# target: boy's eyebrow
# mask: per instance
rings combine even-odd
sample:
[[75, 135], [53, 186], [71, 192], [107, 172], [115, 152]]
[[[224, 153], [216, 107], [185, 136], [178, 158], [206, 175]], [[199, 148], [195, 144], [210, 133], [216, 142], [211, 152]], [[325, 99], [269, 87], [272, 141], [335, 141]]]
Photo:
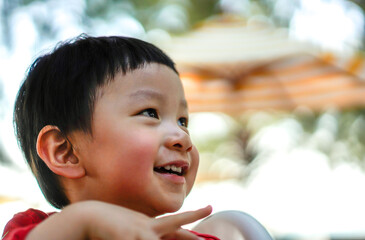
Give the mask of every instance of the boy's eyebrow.
[[131, 98], [142, 99], [158, 99], [160, 101], [164, 100], [163, 99], [163, 95], [160, 93], [150, 89], [141, 89], [134, 92], [129, 95]]
[[[141, 89], [134, 92], [129, 95], [131, 98], [138, 99], [156, 99], [161, 102], [165, 101], [164, 100], [164, 95], [159, 92], [149, 89]], [[186, 100], [184, 99], [182, 99], [180, 103], [180, 105], [184, 108], [188, 108], [188, 105]]]

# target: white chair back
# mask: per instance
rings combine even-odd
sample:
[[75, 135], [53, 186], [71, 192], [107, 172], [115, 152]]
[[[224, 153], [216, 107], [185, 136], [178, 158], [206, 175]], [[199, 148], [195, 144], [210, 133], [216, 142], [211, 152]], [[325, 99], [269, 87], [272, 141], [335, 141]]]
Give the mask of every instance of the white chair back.
[[193, 230], [202, 233], [210, 234], [215, 236], [223, 240], [274, 240], [262, 224], [260, 223], [254, 218], [248, 214], [240, 211], [231, 210], [229, 211], [224, 211], [216, 213], [207, 218], [199, 223]]

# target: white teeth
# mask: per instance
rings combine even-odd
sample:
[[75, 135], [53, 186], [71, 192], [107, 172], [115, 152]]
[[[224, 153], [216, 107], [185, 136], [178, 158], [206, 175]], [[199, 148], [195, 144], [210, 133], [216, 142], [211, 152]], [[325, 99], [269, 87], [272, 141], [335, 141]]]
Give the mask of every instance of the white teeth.
[[168, 166], [164, 166], [164, 169], [168, 171], [170, 170], [174, 172], [181, 173], [182, 173], [182, 167], [178, 167], [174, 165], [166, 165]]

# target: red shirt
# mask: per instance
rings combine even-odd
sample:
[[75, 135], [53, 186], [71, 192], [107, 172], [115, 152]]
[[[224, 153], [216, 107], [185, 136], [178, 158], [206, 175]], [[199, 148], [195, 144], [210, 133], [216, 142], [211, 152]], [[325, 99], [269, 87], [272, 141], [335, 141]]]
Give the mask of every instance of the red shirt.
[[[34, 209], [29, 209], [26, 211], [15, 214], [13, 218], [8, 222], [4, 229], [4, 232], [1, 239], [4, 240], [24, 240], [29, 232], [40, 223], [48, 217], [54, 213], [45, 213], [41, 211]], [[202, 234], [190, 231], [198, 236], [207, 240], [220, 240], [213, 236], [206, 234]]]

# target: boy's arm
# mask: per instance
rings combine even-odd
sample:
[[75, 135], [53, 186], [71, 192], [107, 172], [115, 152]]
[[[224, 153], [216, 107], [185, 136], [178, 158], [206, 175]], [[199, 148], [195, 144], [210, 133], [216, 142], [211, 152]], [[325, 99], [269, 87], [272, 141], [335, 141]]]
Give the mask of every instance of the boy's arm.
[[63, 209], [60, 213], [52, 215], [41, 223], [30, 232], [26, 239], [29, 240], [39, 240], [46, 239], [61, 240], [106, 239], [110, 240], [123, 239], [135, 239], [156, 240], [173, 238], [179, 240], [194, 240], [199, 238], [195, 235], [182, 229], [181, 226], [195, 221], [208, 216], [211, 212], [211, 207], [207, 207], [196, 211], [188, 212], [155, 219], [129, 209], [106, 203], [95, 201], [87, 201], [73, 204]]

